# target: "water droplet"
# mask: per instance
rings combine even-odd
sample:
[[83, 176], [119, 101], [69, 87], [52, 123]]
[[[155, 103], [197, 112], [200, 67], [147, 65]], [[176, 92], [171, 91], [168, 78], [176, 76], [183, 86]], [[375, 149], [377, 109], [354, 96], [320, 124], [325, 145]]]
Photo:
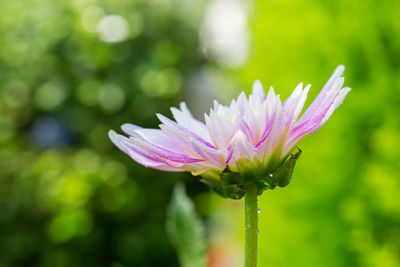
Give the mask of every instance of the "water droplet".
[[273, 177], [273, 174], [269, 174], [270, 177]]
[[259, 207], [257, 212], [260, 213], [261, 213], [261, 209]]

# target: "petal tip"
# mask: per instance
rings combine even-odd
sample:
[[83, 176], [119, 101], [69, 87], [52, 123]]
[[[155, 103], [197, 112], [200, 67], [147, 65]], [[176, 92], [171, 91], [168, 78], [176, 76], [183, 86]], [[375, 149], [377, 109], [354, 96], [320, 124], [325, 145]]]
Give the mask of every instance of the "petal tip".
[[258, 79], [254, 81], [252, 91], [252, 95], [257, 98], [261, 100], [261, 101], [265, 100], [265, 93], [261, 83]]
[[333, 76], [338, 77], [338, 76], [342, 76], [343, 75], [345, 70], [345, 66], [343, 64], [339, 64], [341, 65], [338, 65], [334, 72]]
[[141, 129], [143, 128], [136, 125], [128, 123], [125, 123], [121, 125], [121, 128], [123, 132], [129, 135], [135, 135], [135, 130], [140, 129]]
[[108, 135], [110, 138], [115, 136], [117, 133], [113, 130], [111, 128], [108, 132]]

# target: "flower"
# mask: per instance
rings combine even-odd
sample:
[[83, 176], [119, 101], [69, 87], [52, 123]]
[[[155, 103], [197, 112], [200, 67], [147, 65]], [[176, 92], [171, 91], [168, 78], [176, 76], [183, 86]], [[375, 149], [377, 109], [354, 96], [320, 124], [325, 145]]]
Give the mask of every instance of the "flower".
[[259, 80], [255, 81], [251, 95], [247, 98], [243, 92], [228, 106], [221, 105], [216, 100], [209, 114], [205, 114], [205, 123], [194, 118], [184, 102], [180, 103], [180, 109], [172, 107], [171, 109], [175, 122], [160, 114], [157, 115], [162, 124], [159, 125], [160, 129], [147, 129], [131, 124], [123, 124], [122, 129], [130, 138], [117, 134], [114, 130], [109, 130], [109, 137], [116, 146], [139, 164], [156, 169], [166, 171], [188, 171], [195, 175], [200, 175], [208, 180], [218, 181], [223, 173], [228, 171], [245, 176], [249, 173], [265, 176], [272, 176], [274, 171], [286, 160], [291, 152], [305, 137], [319, 129], [328, 119], [337, 107], [341, 105], [350, 88], [342, 88], [344, 81], [343, 74], [345, 66], [339, 65], [335, 71], [316, 98], [298, 120], [306, 100], [311, 84], [304, 87], [301, 82], [283, 103], [272, 87], [266, 96]]

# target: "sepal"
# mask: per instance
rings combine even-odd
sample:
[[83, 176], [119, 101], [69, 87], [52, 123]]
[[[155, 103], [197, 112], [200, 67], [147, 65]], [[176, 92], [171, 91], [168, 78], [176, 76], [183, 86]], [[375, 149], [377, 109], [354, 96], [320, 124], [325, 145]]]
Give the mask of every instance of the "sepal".
[[289, 158], [284, 161], [272, 172], [267, 172], [266, 176], [257, 179], [258, 175], [251, 174], [243, 176], [238, 172], [232, 172], [228, 166], [221, 172], [219, 179], [209, 176], [204, 176], [199, 180], [208, 185], [210, 188], [223, 197], [237, 200], [244, 197], [246, 190], [246, 184], [250, 182], [256, 184], [257, 188], [257, 194], [260, 195], [267, 189], [273, 189], [277, 187], [286, 187], [290, 182], [292, 178], [294, 168], [297, 160], [302, 152], [299, 148], [297, 154], [290, 154]]
[[228, 166], [222, 171], [219, 181], [203, 178], [200, 180], [209, 186], [209, 187], [223, 197], [237, 200], [242, 198], [245, 194], [243, 183], [243, 178], [239, 173], [231, 171]]
[[297, 154], [290, 154], [290, 157], [280, 165], [271, 173], [267, 175], [268, 176], [264, 178], [264, 181], [268, 184], [270, 189], [274, 189], [277, 186], [282, 187], [286, 187], [291, 181], [293, 173], [294, 168], [297, 160], [300, 156], [302, 152], [299, 148]]

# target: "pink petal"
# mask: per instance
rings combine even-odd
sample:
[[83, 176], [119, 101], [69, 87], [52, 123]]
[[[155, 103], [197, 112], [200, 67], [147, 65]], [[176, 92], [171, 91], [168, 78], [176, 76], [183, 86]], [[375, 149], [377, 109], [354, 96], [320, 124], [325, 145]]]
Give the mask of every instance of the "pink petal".
[[173, 152], [163, 148], [157, 146], [150, 143], [143, 139], [134, 137], [130, 137], [130, 142], [131, 140], [132, 144], [143, 150], [148, 152], [158, 157], [163, 161], [169, 165], [173, 167], [180, 167], [183, 165], [179, 164], [175, 164], [178, 163], [192, 163], [196, 162], [203, 161], [203, 159], [200, 159], [192, 158], [186, 155]]
[[245, 94], [243, 93], [245, 92], [241, 92], [237, 100], [237, 103], [240, 114], [243, 115], [246, 110], [247, 110], [248, 106], [248, 101]]
[[160, 159], [145, 151], [137, 148], [138, 147], [133, 147], [129, 141], [129, 139], [124, 136], [117, 134], [114, 130], [110, 130], [108, 134], [112, 142], [122, 151], [127, 154], [138, 163], [148, 167], [155, 167], [160, 166], [165, 164], [160, 160]]
[[135, 132], [138, 136], [152, 144], [167, 150], [178, 153], [186, 153], [186, 150], [182, 143], [177, 140], [172, 139], [172, 138], [167, 135], [162, 131], [157, 129], [139, 129], [135, 130]]
[[238, 127], [246, 136], [249, 142], [252, 142], [253, 140], [253, 136], [252, 132], [250, 128], [243, 118], [241, 118], [238, 123]]
[[309, 90], [311, 85], [307, 85], [304, 90], [302, 89], [303, 83], [300, 83], [296, 88], [288, 99], [283, 103], [283, 107], [285, 116], [287, 119], [287, 131], [290, 132], [298, 117], [305, 103], [307, 96]]
[[[208, 146], [208, 147], [215, 148], [215, 147], [195, 133], [193, 131], [186, 128], [180, 125], [164, 116], [160, 114], [157, 114], [157, 116], [161, 122], [165, 125], [169, 127], [174, 128], [178, 131], [182, 133], [182, 135], [184, 135], [189, 136], [202, 143]], [[160, 125], [161, 130], [162, 129], [162, 125]]]
[[232, 137], [234, 128], [231, 122], [227, 120], [226, 120], [220, 116], [212, 110], [211, 109], [210, 115], [205, 117], [206, 124], [213, 142], [218, 148], [227, 148]]
[[195, 133], [203, 139], [209, 142], [210, 141], [210, 137], [206, 127], [204, 123], [195, 119], [192, 115], [184, 102], [181, 102], [180, 106], [181, 110], [178, 109], [173, 107], [172, 106], [171, 111], [173, 114], [174, 118], [179, 125], [194, 132]]
[[336, 80], [328, 92], [326, 93], [319, 106], [314, 107], [314, 112], [310, 115], [311, 117], [307, 120], [302, 119], [307, 114], [303, 114], [302, 118], [298, 121], [295, 126], [291, 134], [292, 137], [307, 133], [323, 120], [325, 116], [330, 109], [338, 95], [341, 90], [344, 81], [345, 80], [341, 77], [336, 79]]
[[133, 136], [138, 135], [135, 132], [135, 130], [140, 129], [142, 129], [142, 127], [132, 124], [128, 123], [126, 123], [122, 125], [121, 128], [125, 133], [131, 136]]
[[210, 148], [199, 142], [193, 139], [191, 139], [191, 146], [195, 152], [201, 156], [201, 157], [207, 161], [212, 163], [215, 165], [223, 167], [225, 166], [221, 166], [221, 164], [219, 156], [221, 154], [225, 154], [223, 151]]
[[232, 157], [236, 160], [243, 156], [250, 160], [254, 160], [253, 159], [256, 154], [256, 150], [253, 145], [249, 142], [248, 141], [244, 133], [240, 130], [238, 131], [237, 131], [233, 137], [228, 149], [232, 151], [233, 152], [233, 156]]
[[328, 81], [324, 86], [318, 95], [312, 103], [308, 108], [300, 119], [299, 122], [303, 122], [309, 119], [313, 116], [314, 112], [316, 111], [323, 101], [327, 93], [330, 91], [334, 84], [337, 79], [343, 75], [345, 68], [343, 65], [339, 65], [334, 72]]

